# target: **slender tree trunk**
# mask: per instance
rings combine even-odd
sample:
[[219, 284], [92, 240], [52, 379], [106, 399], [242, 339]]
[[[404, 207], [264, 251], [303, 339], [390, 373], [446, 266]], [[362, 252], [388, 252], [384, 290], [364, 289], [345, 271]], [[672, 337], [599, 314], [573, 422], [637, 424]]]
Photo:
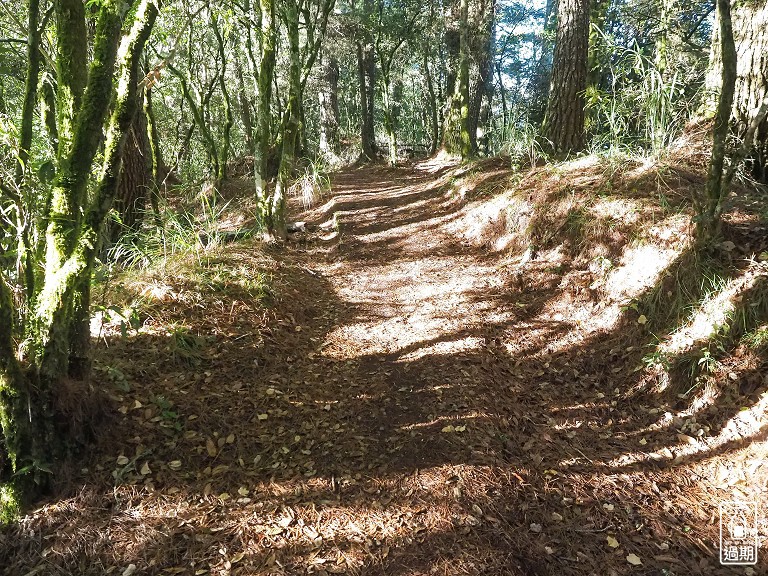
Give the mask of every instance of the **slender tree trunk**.
[[487, 118], [490, 108], [490, 103], [486, 104], [493, 97], [494, 77], [495, 31], [495, 18], [496, 4], [495, 0], [491, 0], [488, 7], [483, 15], [483, 26], [482, 33], [476, 36], [476, 40], [480, 41], [481, 46], [480, 53], [477, 58], [478, 64], [478, 79], [473, 88], [469, 109], [468, 128], [473, 150], [478, 150], [478, 131], [484, 124], [481, 120], [481, 116]]
[[220, 191], [227, 177], [228, 166], [231, 143], [231, 132], [234, 122], [230, 96], [227, 86], [226, 72], [228, 60], [224, 39], [221, 32], [218, 20], [218, 15], [214, 15], [212, 19], [212, 27], [217, 40], [218, 56], [221, 66], [218, 81], [224, 104], [225, 120], [223, 130], [222, 144], [219, 148], [220, 157], [217, 160], [218, 169], [216, 175], [216, 189]]
[[[147, 129], [149, 149], [151, 161], [151, 169], [150, 200], [153, 212], [155, 224], [159, 227], [162, 227], [162, 220], [160, 212], [160, 194], [163, 183], [167, 175], [168, 171], [163, 158], [158, 127], [155, 117], [152, 99], [152, 84], [156, 78], [154, 75], [145, 88], [144, 101], [144, 113]], [[156, 69], [155, 74], [160, 73]]]
[[254, 167], [254, 178], [257, 198], [259, 206], [259, 218], [268, 229], [270, 225], [271, 215], [270, 197], [268, 181], [268, 164], [271, 142], [271, 110], [272, 88], [274, 77], [274, 70], [276, 59], [276, 39], [275, 0], [260, 0], [261, 42], [262, 51], [258, 79], [258, 96], [257, 109], [258, 143], [255, 150]]
[[554, 53], [552, 78], [546, 114], [543, 127], [543, 134], [551, 151], [559, 157], [582, 150], [585, 144], [584, 123], [585, 119], [584, 100], [587, 78], [588, 43], [589, 33], [589, 0], [560, 0], [558, 13], [557, 40]]
[[[547, 0], [545, 7], [544, 24], [540, 40], [539, 54], [531, 81], [531, 102], [529, 106], [529, 121], [537, 126], [542, 123], [545, 115], [552, 68], [552, 53], [553, 41], [556, 31], [558, 0]], [[497, 72], [502, 93], [503, 103], [506, 104], [506, 98], [503, 94], [504, 90], [501, 78], [500, 66], [497, 66]], [[504, 125], [507, 125], [508, 118], [505, 111], [504, 116]]]
[[320, 76], [320, 83], [318, 91], [318, 98], [320, 117], [320, 134], [319, 145], [320, 153], [331, 165], [339, 163], [339, 118], [338, 95], [339, 69], [338, 59], [327, 53], [323, 59]]
[[437, 150], [440, 140], [438, 116], [438, 100], [436, 96], [432, 75], [430, 70], [428, 53], [425, 46], [423, 56], [423, 72], [427, 89], [429, 108], [430, 138], [430, 155], [434, 155]]
[[246, 147], [250, 154], [253, 154], [255, 143], [253, 129], [253, 122], [251, 114], [252, 103], [246, 92], [244, 81], [244, 70], [236, 49], [234, 53], [235, 68], [237, 80], [237, 89], [239, 109], [245, 140]]
[[397, 163], [397, 140], [395, 124], [393, 113], [392, 90], [389, 66], [382, 62], [382, 92], [384, 108], [384, 128], [387, 136], [388, 146], [388, 164], [395, 167]]
[[285, 7], [285, 21], [289, 52], [288, 91], [288, 97], [286, 105], [286, 119], [283, 132], [281, 157], [276, 186], [271, 201], [271, 211], [269, 225], [269, 233], [279, 240], [283, 240], [287, 237], [285, 213], [286, 196], [295, 161], [297, 143], [300, 131], [301, 83], [301, 56], [298, 13], [295, 0], [288, 0]]
[[30, 224], [25, 213], [26, 178], [29, 168], [30, 149], [32, 144], [33, 132], [34, 109], [36, 104], [41, 62], [40, 44], [41, 34], [39, 27], [39, 0], [30, 0], [28, 10], [27, 71], [17, 154], [17, 160], [14, 178], [19, 197], [16, 213], [17, 217], [17, 227], [23, 249], [24, 273], [27, 298], [32, 299], [35, 290], [34, 252], [31, 244], [30, 233]]
[[727, 184], [724, 178], [724, 170], [731, 113], [733, 105], [737, 73], [737, 56], [732, 26], [730, 0], [717, 0], [717, 15], [719, 23], [720, 55], [722, 66], [722, 81], [713, 134], [713, 147], [708, 172], [705, 202], [697, 218], [699, 240], [704, 243], [712, 242], [719, 234], [721, 221], [720, 219], [722, 200], [727, 192]]
[[655, 36], [655, 46], [654, 63], [656, 68], [661, 75], [665, 78], [668, 65], [668, 47], [669, 35], [671, 30], [674, 5], [674, 0], [658, 0], [659, 4], [659, 18], [660, 24], [659, 29]]
[[374, 105], [373, 92], [375, 63], [373, 49], [367, 42], [357, 41], [358, 78], [360, 98], [361, 118], [360, 130], [361, 138], [361, 157], [366, 160], [372, 160], [376, 158], [374, 123]]

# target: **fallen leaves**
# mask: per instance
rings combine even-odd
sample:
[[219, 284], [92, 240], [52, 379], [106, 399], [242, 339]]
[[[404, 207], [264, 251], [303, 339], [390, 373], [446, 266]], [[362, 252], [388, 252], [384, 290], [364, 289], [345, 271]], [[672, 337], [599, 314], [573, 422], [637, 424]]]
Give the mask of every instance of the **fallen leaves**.
[[633, 553], [632, 553], [626, 556], [626, 558], [627, 562], [633, 566], [637, 566], [642, 565], [642, 561], [639, 556]]

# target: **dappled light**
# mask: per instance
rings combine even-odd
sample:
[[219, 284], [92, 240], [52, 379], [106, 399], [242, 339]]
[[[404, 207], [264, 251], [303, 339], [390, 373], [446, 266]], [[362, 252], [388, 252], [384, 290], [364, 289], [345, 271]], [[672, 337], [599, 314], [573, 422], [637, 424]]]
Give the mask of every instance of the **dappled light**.
[[[589, 235], [575, 257], [565, 256], [571, 232], [566, 226], [535, 256], [512, 250], [498, 256], [493, 245], [462, 241], [457, 231], [475, 226], [486, 199], [455, 202], [455, 183], [422, 167], [343, 172], [333, 177], [334, 201], [304, 214], [311, 228], [282, 253], [260, 252], [252, 241], [175, 264], [146, 281], [127, 275], [107, 290], [142, 318], [138, 329], [124, 326], [125, 314], [103, 323], [96, 368], [101, 384], [110, 387], [114, 405], [86, 458], [68, 466], [55, 499], [30, 513], [4, 541], [19, 561], [39, 553], [43, 565], [71, 570], [86, 558], [85, 574], [137, 565], [159, 573], [444, 573], [545, 574], [624, 573], [629, 553], [670, 573], [716, 573], [717, 502], [727, 493], [762, 499], [768, 393], [765, 382], [741, 399], [724, 389], [680, 397], [659, 388], [657, 368], [647, 362], [652, 296], [689, 249], [683, 220], [674, 215], [659, 219], [642, 198], [600, 197], [583, 218], [621, 220], [635, 241], [611, 240], [611, 266], [595, 265]], [[758, 281], [761, 268], [749, 268], [729, 282], [744, 293]], [[320, 226], [332, 211], [340, 234], [328, 240]], [[683, 316], [670, 325], [658, 349], [686, 327]], [[748, 380], [748, 368], [732, 367], [725, 382]], [[41, 542], [30, 536], [34, 530], [52, 535]], [[269, 287], [243, 281], [260, 277]]]
[[0, 576], [330, 576], [758, 576], [768, 574], [768, 61], [768, 4], [764, 1], [524, 0], [5, 0], [0, 3]]

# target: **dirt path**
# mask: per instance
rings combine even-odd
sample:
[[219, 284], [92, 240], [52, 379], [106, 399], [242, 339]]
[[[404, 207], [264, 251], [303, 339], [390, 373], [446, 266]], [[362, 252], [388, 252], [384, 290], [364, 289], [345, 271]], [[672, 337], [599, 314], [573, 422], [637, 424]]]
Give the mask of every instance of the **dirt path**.
[[[636, 369], [643, 354], [623, 338], [623, 327], [574, 340], [576, 322], [554, 311], [564, 292], [559, 279], [542, 268], [523, 280], [483, 250], [464, 245], [449, 230], [460, 208], [438, 185], [436, 174], [425, 170], [371, 168], [342, 173], [333, 180], [334, 202], [315, 224], [335, 213], [339, 229], [313, 234], [279, 254], [275, 276], [284, 305], [270, 324], [236, 300], [228, 316], [211, 312], [196, 319], [195, 330], [215, 335], [198, 369], [191, 371], [169, 363], [125, 369], [133, 379], [151, 382], [120, 396], [123, 424], [104, 431], [97, 452], [70, 481], [81, 491], [35, 512], [16, 533], [0, 535], [13, 575], [40, 566], [45, 574], [120, 574], [132, 563], [140, 574], [485, 574], [489, 575], [732, 574], [718, 565], [710, 482], [697, 466], [717, 453], [689, 456], [669, 450], [679, 444], [663, 400], [638, 390]], [[111, 348], [111, 358], [151, 357], [162, 346], [163, 338], [149, 337]], [[116, 455], [131, 461], [120, 472], [124, 485], [112, 490]], [[229, 256], [246, 258], [247, 248], [237, 248]], [[730, 415], [711, 414], [713, 426]], [[163, 411], [160, 394], [174, 406]]]

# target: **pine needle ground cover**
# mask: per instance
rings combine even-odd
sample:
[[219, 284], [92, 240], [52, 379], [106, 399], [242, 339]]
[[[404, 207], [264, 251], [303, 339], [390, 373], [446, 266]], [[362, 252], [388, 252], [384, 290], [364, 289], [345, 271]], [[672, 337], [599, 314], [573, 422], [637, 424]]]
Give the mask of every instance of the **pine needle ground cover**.
[[[0, 535], [0, 563], [7, 574], [573, 574], [733, 574], [718, 565], [717, 503], [734, 497], [765, 502], [766, 317], [761, 207], [743, 204], [729, 212], [726, 245], [707, 259], [690, 257], [688, 191], [699, 184], [695, 172], [640, 162], [617, 165], [593, 158], [512, 173], [498, 159], [464, 167], [437, 161], [406, 168], [369, 167], [336, 174], [329, 203], [303, 214], [308, 226], [279, 251], [250, 240], [213, 247], [200, 256], [174, 258], [150, 273], [118, 275], [96, 299], [104, 309], [92, 328], [100, 339], [92, 386], [109, 399], [83, 458], [58, 471], [56, 491]], [[676, 352], [664, 348], [712, 301], [724, 298], [749, 312], [713, 320], [718, 326]]]

